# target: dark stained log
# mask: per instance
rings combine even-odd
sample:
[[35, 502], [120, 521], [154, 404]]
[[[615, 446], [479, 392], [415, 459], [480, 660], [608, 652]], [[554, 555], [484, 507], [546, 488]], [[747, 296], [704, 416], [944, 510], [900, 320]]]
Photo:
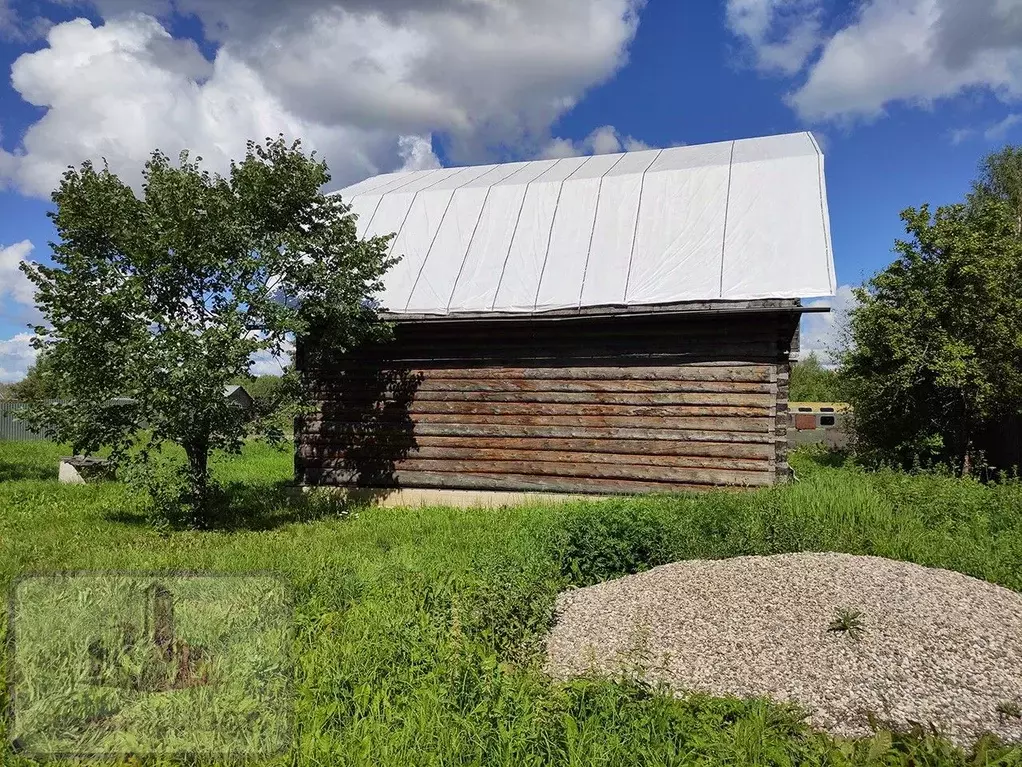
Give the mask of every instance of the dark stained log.
[[[516, 403], [467, 402], [463, 401], [447, 402], [425, 401], [417, 399], [407, 407], [410, 414], [443, 414], [481, 416], [553, 416], [557, 415], [588, 416], [678, 417], [768, 417], [770, 412], [769, 406], [758, 407], [718, 405], [637, 405]], [[333, 403], [325, 403], [331, 410], [338, 409]]]
[[[422, 390], [421, 386], [410, 407], [417, 407], [419, 403], [510, 403], [575, 405], [606, 405], [667, 407], [674, 406], [731, 407], [769, 409], [776, 406], [777, 396], [771, 393], [749, 393], [741, 394], [705, 392], [644, 393], [599, 392], [443, 391]], [[339, 391], [333, 393], [327, 392], [313, 393], [313, 404], [345, 404], [362, 405], [368, 401], [376, 401], [371, 395], [355, 391]], [[389, 396], [385, 394], [383, 400], [390, 400]]]
[[739, 325], [718, 322], [688, 323], [683, 327], [660, 322], [624, 323], [611, 321], [600, 323], [584, 323], [574, 328], [563, 326], [556, 327], [516, 329], [508, 325], [490, 330], [437, 326], [413, 328], [407, 325], [395, 327], [395, 338], [388, 344], [365, 346], [369, 349], [409, 348], [431, 343], [460, 347], [488, 340], [504, 347], [516, 347], [530, 344], [551, 345], [601, 343], [634, 346], [638, 340], [645, 344], [670, 343], [676, 345], [711, 341], [729, 345], [754, 342], [776, 343], [778, 339], [776, 327], [769, 322], [759, 324], [747, 322]]
[[[508, 349], [490, 344], [474, 349], [458, 349], [438, 348], [433, 352], [427, 345], [401, 355], [393, 350], [387, 355], [375, 355], [362, 350], [357, 356], [340, 360], [327, 366], [317, 366], [321, 370], [369, 365], [387, 366], [398, 365], [413, 368], [441, 365], [445, 366], [508, 367], [512, 366], [576, 368], [588, 366], [639, 365], [651, 363], [662, 366], [677, 366], [740, 360], [750, 364], [766, 365], [777, 359], [778, 353], [766, 345], [735, 347], [708, 346], [696, 348], [673, 348], [662, 350], [588, 349], [577, 346], [562, 350], [528, 349]], [[315, 366], [306, 369], [314, 370]]]
[[769, 408], [775, 406], [776, 396], [770, 393], [753, 393], [741, 394], [706, 392], [644, 393], [572, 392], [494, 392], [484, 391], [470, 392], [420, 391], [416, 394], [415, 402], [467, 402], [534, 403], [572, 405], [681, 406], [732, 406], [746, 408]]
[[[447, 449], [488, 450], [521, 452], [528, 451], [560, 451], [653, 456], [685, 456], [715, 458], [755, 459], [773, 461], [775, 454], [774, 443], [699, 442], [695, 441], [627, 439], [601, 439], [525, 437], [433, 436], [415, 435], [415, 441], [419, 450], [431, 448]], [[327, 437], [308, 435], [298, 447], [298, 453], [312, 460], [342, 450], [343, 446]], [[384, 434], [377, 439], [383, 449], [390, 449]]]
[[430, 324], [399, 323], [396, 329], [395, 343], [417, 344], [427, 340], [455, 343], [474, 338], [495, 339], [502, 343], [540, 342], [551, 339], [575, 339], [604, 338], [629, 340], [666, 338], [677, 341], [681, 338], [711, 338], [723, 340], [759, 337], [777, 339], [776, 323], [759, 316], [737, 321], [729, 321], [707, 317], [697, 321], [670, 322], [662, 318], [588, 320], [569, 324], [544, 325], [529, 321], [518, 325], [506, 323], [493, 324], [476, 322], [444, 325]]
[[[637, 464], [647, 466], [718, 469], [771, 473], [774, 469], [773, 457], [758, 459], [706, 456], [651, 455], [618, 453], [593, 453], [550, 450], [532, 450], [458, 448], [421, 446], [408, 451], [407, 460], [458, 461], [546, 462], [579, 464]], [[344, 466], [343, 451], [331, 450], [324, 453], [304, 448], [301, 453], [306, 467], [331, 468]], [[397, 468], [402, 468], [406, 464], [400, 463]]]
[[[693, 393], [775, 394], [776, 385], [769, 382], [740, 382], [669, 380], [584, 380], [560, 378], [546, 379], [458, 379], [425, 376], [418, 388], [418, 395], [433, 392], [543, 392], [582, 393], [590, 392], [611, 393], [654, 393], [658, 394]], [[361, 384], [353, 379], [337, 378], [324, 378], [309, 388], [314, 395], [325, 396], [338, 392], [350, 392], [361, 395]]]
[[396, 464], [397, 471], [440, 472], [448, 471], [464, 474], [510, 473], [549, 476], [650, 481], [659, 482], [759, 486], [772, 484], [772, 473], [768, 471], [748, 471], [652, 466], [623, 463], [619, 464], [576, 464], [564, 462], [523, 461], [437, 460], [406, 458]]
[[[581, 416], [472, 415], [432, 414], [422, 413], [415, 416], [415, 424], [476, 424], [518, 426], [578, 426], [644, 428], [652, 430], [682, 429], [687, 430], [711, 430], [723, 432], [770, 432], [774, 427], [774, 419], [767, 417], [644, 417], [622, 416]], [[306, 420], [307, 427], [314, 431], [323, 425], [329, 427], [335, 424], [349, 424], [351, 421], [310, 418]], [[385, 425], [385, 419], [376, 419], [381, 425]]]
[[[647, 365], [639, 366], [523, 367], [490, 366], [473, 368], [465, 367], [445, 367], [409, 368], [410, 375], [419, 375], [426, 379], [466, 379], [475, 381], [516, 379], [525, 380], [559, 380], [588, 382], [601, 381], [696, 381], [768, 383], [776, 379], [774, 365], [758, 364], [720, 366]], [[339, 367], [335, 373], [326, 370], [318, 376], [325, 380], [338, 377], [338, 373], [355, 380], [361, 375], [376, 375], [369, 366], [361, 366], [344, 374]]]
[[[553, 437], [597, 439], [601, 438], [616, 439], [669, 440], [714, 442], [773, 443], [775, 438], [773, 432], [745, 432], [669, 429], [551, 426], [427, 423], [418, 422], [413, 425], [412, 435], [415, 440], [420, 436], [534, 437]], [[347, 434], [359, 424], [334, 423], [328, 424], [318, 423], [314, 426], [306, 425], [303, 435], [327, 437]], [[388, 430], [381, 428], [372, 434], [384, 434]]]
[[[656, 492], [669, 493], [691, 490], [711, 490], [716, 486], [710, 485], [596, 479], [592, 478], [582, 480], [564, 477], [537, 477], [532, 475], [496, 474], [479, 474], [467, 475], [450, 472], [420, 472], [398, 471], [394, 473], [394, 487], [485, 490], [500, 490], [522, 492], [555, 492], [577, 494], [632, 494]], [[314, 485], [346, 485], [343, 474], [328, 470], [306, 470], [303, 484]]]

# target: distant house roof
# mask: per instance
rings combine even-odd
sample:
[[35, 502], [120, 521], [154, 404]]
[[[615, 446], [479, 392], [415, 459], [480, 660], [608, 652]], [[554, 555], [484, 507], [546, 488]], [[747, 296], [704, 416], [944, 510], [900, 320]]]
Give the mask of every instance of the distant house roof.
[[833, 295], [835, 286], [822, 153], [809, 132], [628, 153], [388, 174], [371, 178], [337, 192], [357, 216], [360, 236], [396, 233], [390, 251], [403, 259], [386, 274], [378, 302], [392, 314], [443, 315], [484, 312], [533, 312], [603, 306], [638, 306], [693, 301], [736, 301]]
[[246, 408], [251, 406], [254, 402], [254, 400], [244, 387], [240, 385], [226, 385], [224, 392], [224, 396], [234, 402], [238, 405]]

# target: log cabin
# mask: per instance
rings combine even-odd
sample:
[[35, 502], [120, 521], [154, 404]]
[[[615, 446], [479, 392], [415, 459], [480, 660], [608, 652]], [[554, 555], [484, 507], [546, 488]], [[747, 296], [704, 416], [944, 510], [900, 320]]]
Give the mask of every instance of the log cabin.
[[295, 474], [298, 485], [373, 488], [384, 494], [398, 488], [608, 495], [771, 485], [789, 477], [786, 446], [788, 380], [798, 341], [804, 299], [834, 295], [835, 283], [822, 152], [810, 133], [799, 133], [655, 150], [386, 174], [340, 190], [363, 236], [393, 233], [392, 253], [401, 257], [374, 298], [394, 327], [394, 339], [344, 356], [311, 355], [316, 338], [299, 339], [295, 361], [317, 406], [296, 424]]

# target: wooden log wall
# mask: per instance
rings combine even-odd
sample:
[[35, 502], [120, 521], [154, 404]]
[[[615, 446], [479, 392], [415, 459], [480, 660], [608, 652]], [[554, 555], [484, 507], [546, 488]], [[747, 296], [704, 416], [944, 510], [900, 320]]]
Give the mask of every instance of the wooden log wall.
[[313, 340], [299, 344], [297, 362], [318, 408], [296, 426], [296, 479], [302, 484], [595, 493], [633, 493], [707, 488], [721, 485], [764, 486], [788, 476], [785, 456], [788, 361], [799, 315], [781, 311], [771, 313], [504, 321], [469, 320], [455, 323], [408, 322], [397, 324], [394, 341], [340, 357], [325, 355]]

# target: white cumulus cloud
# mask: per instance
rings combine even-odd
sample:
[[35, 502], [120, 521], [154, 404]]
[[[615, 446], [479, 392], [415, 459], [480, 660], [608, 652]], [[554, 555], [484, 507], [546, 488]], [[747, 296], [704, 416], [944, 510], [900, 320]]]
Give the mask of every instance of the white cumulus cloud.
[[33, 244], [28, 240], [23, 241], [7, 246], [0, 246], [0, 300], [8, 299], [25, 306], [34, 306], [35, 286], [19, 268], [21, 263], [25, 261], [34, 248]]
[[[245, 4], [220, 0], [96, 0], [103, 24], [80, 19], [53, 26], [42, 49], [18, 57], [11, 70], [11, 84], [23, 99], [45, 111], [11, 152], [0, 151], [0, 179], [28, 194], [47, 197], [67, 165], [106, 158], [114, 171], [137, 184], [142, 163], [156, 147], [173, 156], [185, 147], [202, 156], [214, 170], [225, 170], [230, 158], [242, 155], [246, 140], [282, 134], [300, 138], [329, 162], [337, 187], [378, 172], [436, 166], [432, 138], [441, 133], [453, 162], [486, 160], [493, 150], [511, 147], [531, 155], [550, 140], [550, 125], [581, 98], [587, 89], [609, 78], [625, 63], [644, 0], [519, 0], [511, 4], [502, 0], [384, 0], [299, 0], [289, 3], [255, 0]], [[208, 60], [192, 41], [173, 38], [164, 19], [173, 12], [195, 15], [218, 46], [214, 59]]]
[[800, 71], [821, 42], [821, 0], [728, 0], [726, 8], [726, 22], [732, 33], [742, 39], [752, 55], [756, 68], [764, 72], [791, 75]]
[[1000, 141], [1004, 140], [1011, 130], [1017, 125], [1022, 122], [1022, 115], [1016, 114], [1009, 114], [1000, 121], [989, 127], [984, 131], [984, 138], [990, 141]]
[[624, 151], [636, 151], [654, 148], [650, 145], [631, 136], [622, 135], [614, 126], [606, 125], [597, 128], [580, 141], [575, 141], [565, 138], [553, 138], [539, 153], [540, 158], [553, 159], [589, 155], [612, 154]]
[[36, 360], [36, 350], [30, 345], [33, 335], [29, 333], [20, 333], [9, 339], [0, 340], [0, 382], [8, 383], [22, 380], [30, 367]]
[[286, 344], [282, 355], [278, 356], [274, 356], [268, 351], [261, 351], [252, 355], [252, 365], [249, 371], [254, 375], [258, 376], [265, 375], [282, 375], [286, 367], [291, 364], [294, 349], [292, 344]]
[[401, 171], [409, 171], [428, 170], [438, 168], [442, 165], [433, 150], [431, 139], [427, 136], [403, 136], [398, 139], [399, 153], [402, 160]]
[[817, 60], [813, 63], [803, 84], [788, 96], [788, 102], [802, 118], [810, 121], [872, 119], [882, 116], [887, 106], [897, 101], [926, 107], [941, 99], [953, 97], [974, 89], [983, 89], [1008, 102], [1022, 97], [1022, 4], [1016, 0], [864, 0], [853, 19], [826, 41]]

